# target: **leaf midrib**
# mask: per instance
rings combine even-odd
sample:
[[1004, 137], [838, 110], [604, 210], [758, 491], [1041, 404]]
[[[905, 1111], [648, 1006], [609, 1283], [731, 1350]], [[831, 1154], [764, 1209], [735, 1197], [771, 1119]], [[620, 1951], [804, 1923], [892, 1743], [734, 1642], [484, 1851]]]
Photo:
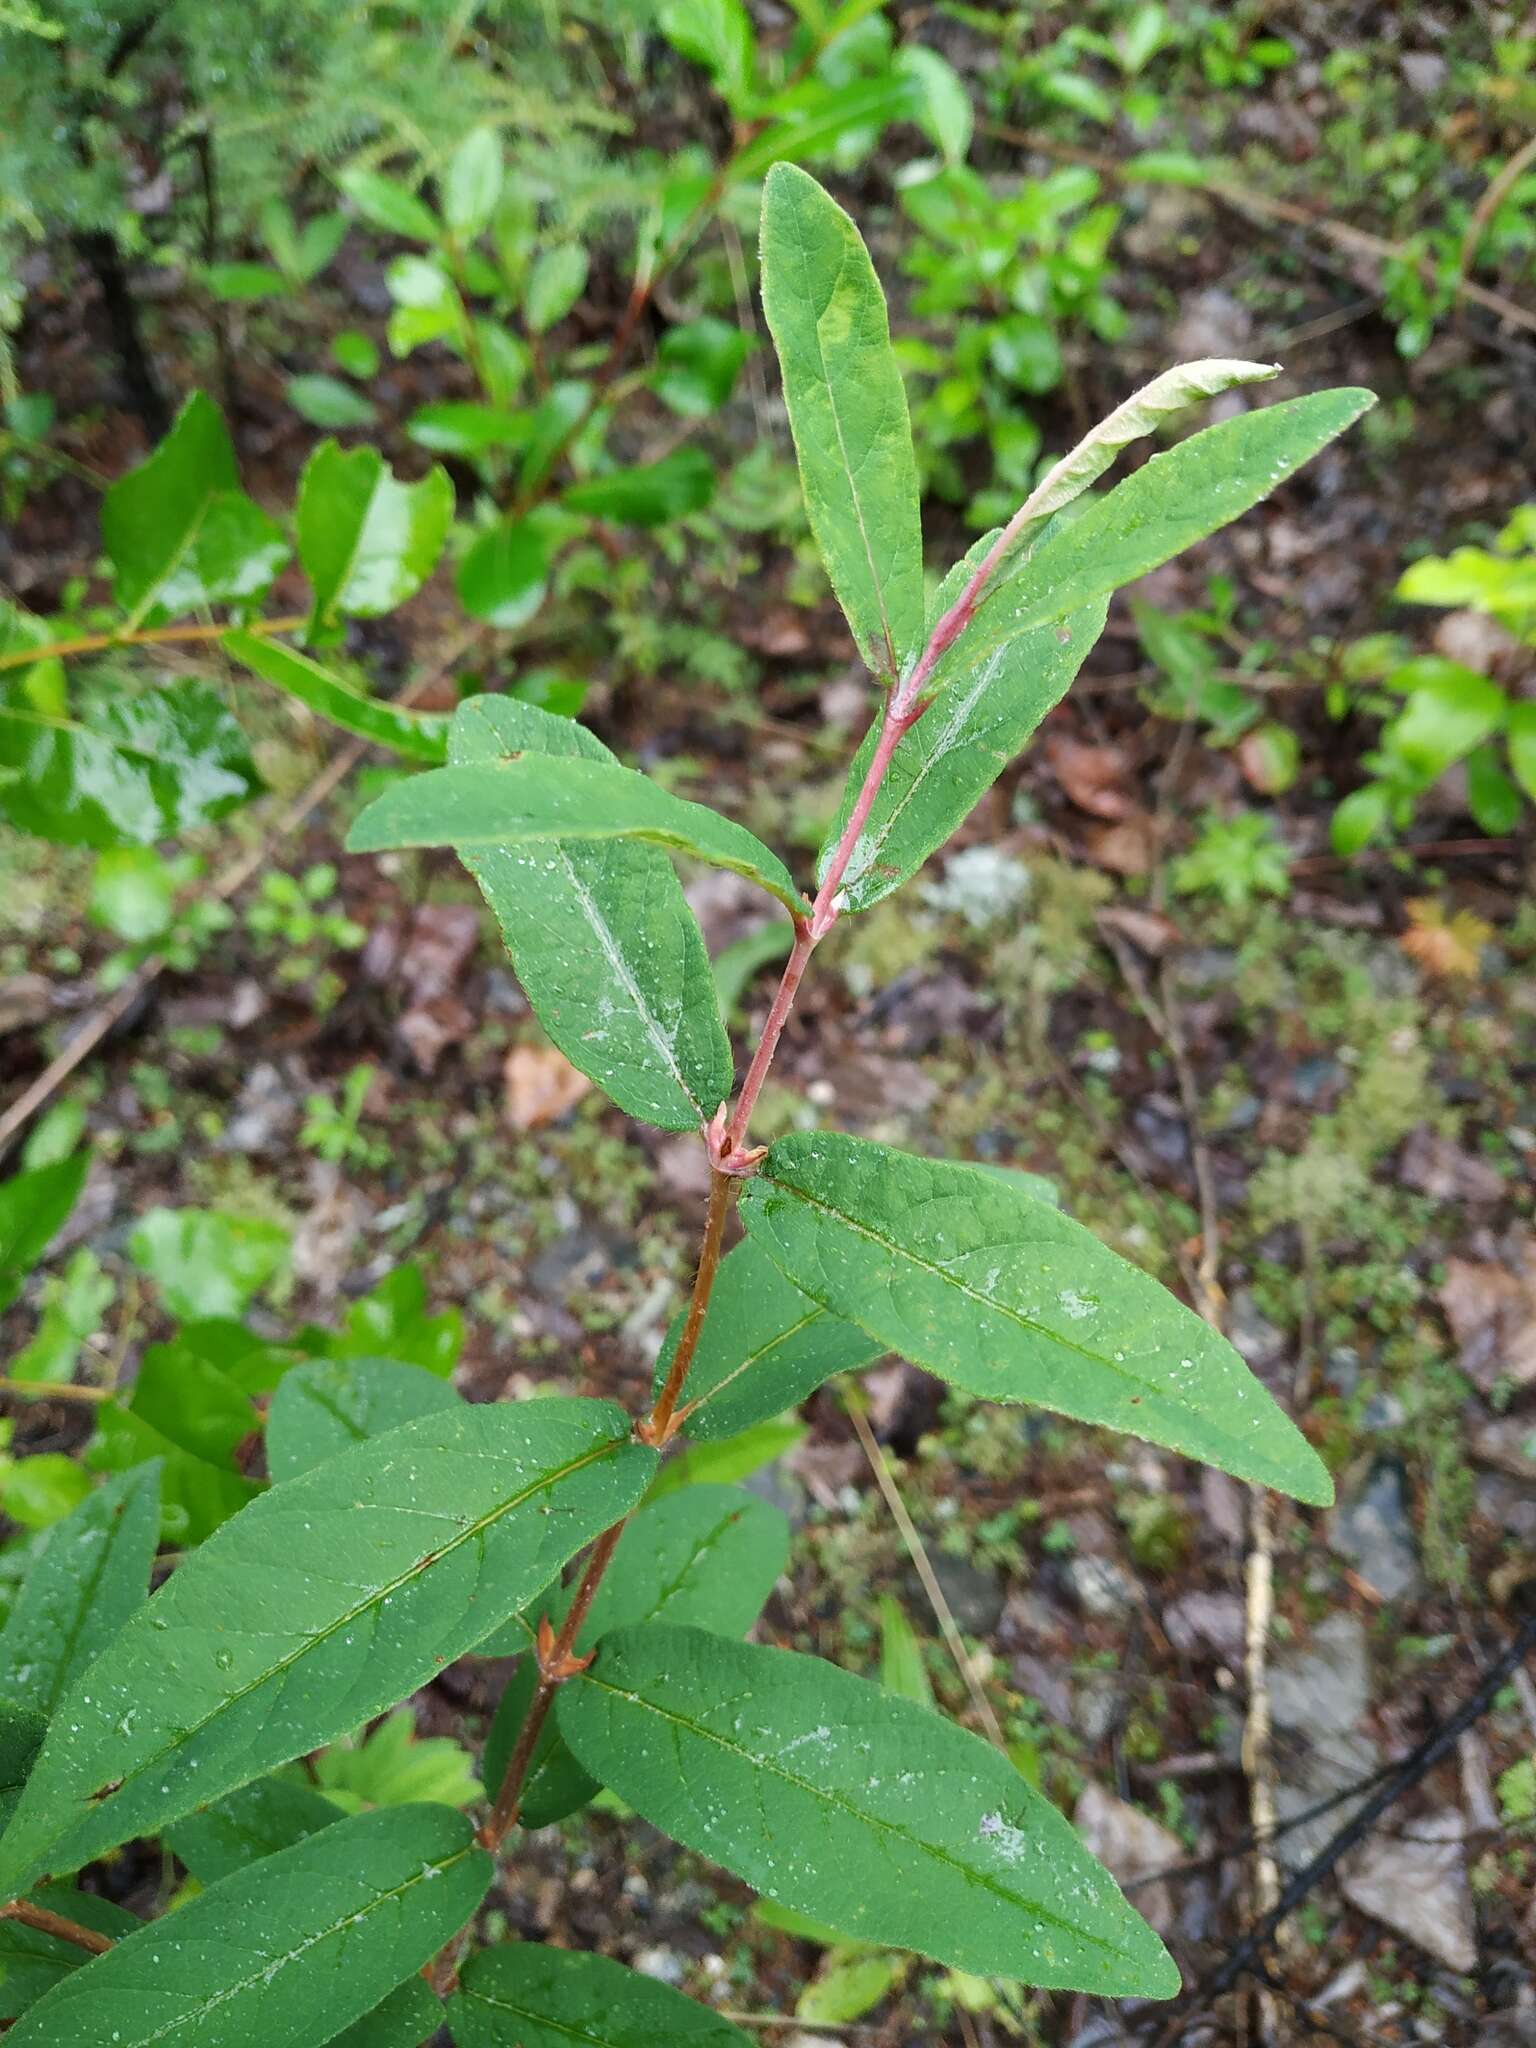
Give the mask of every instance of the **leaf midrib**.
[[[420, 1869], [394, 1888], [373, 1894], [368, 1903], [309, 1936], [280, 1959], [277, 1972], [272, 1972], [270, 1959], [263, 1968], [208, 1995], [194, 2011], [183, 2013], [138, 2039], [132, 2048], [153, 2048], [153, 2044], [170, 2038], [190, 2022], [197, 2022], [260, 1983], [268, 1982], [308, 1954], [312, 1949], [376, 1912], [381, 1907], [402, 1898], [417, 1886], [429, 1881]], [[444, 1875], [476, 1850], [473, 1840], [444, 1859], [431, 1865], [433, 1878]], [[144, 1932], [152, 1932], [152, 1923]]]
[[[885, 595], [865, 517], [859, 482], [849, 454], [836, 390], [827, 361], [820, 326], [835, 297], [853, 252], [844, 236], [843, 245], [832, 290], [821, 309], [813, 313], [812, 327], [818, 364], [844, 470], [847, 476], [860, 538], [863, 545], [884, 641], [890, 676], [894, 682], [900, 667], [889, 619]], [[808, 247], [802, 233], [801, 240], [802, 272], [809, 267]]]
[[777, 1760], [759, 1755], [698, 1722], [602, 1678], [595, 1670], [584, 1673], [579, 1683], [590, 1684], [653, 1714], [673, 1730], [685, 1730], [755, 1769], [760, 1770], [834, 1808], [856, 1822], [894, 1836], [1016, 1909], [1023, 1903], [1075, 1940], [1088, 1942], [1123, 1960], [1132, 1960], [1124, 1949], [1096, 1934], [1083, 1930], [1048, 1906], [1007, 1889], [988, 1872], [971, 1867], [941, 1847], [923, 1840], [902, 1825], [854, 1805], [845, 1795], [785, 1770]]
[[984, 1294], [942, 1266], [920, 1256], [908, 1246], [885, 1237], [868, 1224], [799, 1187], [765, 1173], [772, 1185], [869, 1240], [886, 1252], [903, 1259], [921, 1271], [951, 1287], [977, 1305], [1015, 1321], [1021, 1328], [1041, 1337], [1161, 1399], [1175, 1398], [1155, 1382], [1146, 1380], [1119, 1363], [1039, 1323], [1011, 1305]]
[[[233, 1707], [284, 1674], [322, 1644], [421, 1575], [423, 1567], [419, 1563], [402, 1572], [346, 1612], [237, 1691], [225, 1694], [213, 1709], [127, 1773], [110, 1796], [114, 1800], [170, 1755], [177, 1753]], [[437, 1565], [547, 1487], [553, 1486], [618, 1449], [627, 1439], [615, 1436], [526, 1488], [523, 1492], [501, 1503], [433, 1552], [430, 1563]], [[67, 1836], [68, 1830], [53, 1838], [52, 1847]], [[102, 1804], [91, 1810], [100, 1813]]]

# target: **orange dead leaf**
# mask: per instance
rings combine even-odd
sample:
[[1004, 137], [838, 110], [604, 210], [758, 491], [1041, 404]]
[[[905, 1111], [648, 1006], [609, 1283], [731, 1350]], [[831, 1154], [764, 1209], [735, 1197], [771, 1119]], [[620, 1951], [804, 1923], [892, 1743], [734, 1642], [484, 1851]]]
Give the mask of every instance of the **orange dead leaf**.
[[553, 1122], [573, 1108], [591, 1088], [591, 1082], [553, 1047], [516, 1046], [507, 1053], [504, 1066], [504, 1100], [506, 1119], [514, 1129], [533, 1130]]
[[1493, 926], [1467, 909], [1447, 916], [1444, 906], [1433, 898], [1419, 898], [1407, 903], [1411, 928], [1400, 938], [1401, 949], [1430, 975], [1443, 979], [1474, 979], [1479, 975], [1481, 951], [1493, 936]]

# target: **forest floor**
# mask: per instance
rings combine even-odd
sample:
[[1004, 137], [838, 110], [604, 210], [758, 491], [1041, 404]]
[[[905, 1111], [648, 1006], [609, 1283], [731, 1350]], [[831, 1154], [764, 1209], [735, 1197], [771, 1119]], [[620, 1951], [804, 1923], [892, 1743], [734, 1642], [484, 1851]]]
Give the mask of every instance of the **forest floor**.
[[[1314, 773], [1275, 806], [1295, 862], [1290, 897], [1236, 905], [1172, 892], [1169, 861], [1197, 814], [1247, 801], [1236, 755], [1143, 708], [1144, 657], [1119, 607], [1076, 692], [909, 896], [835, 932], [796, 1013], [755, 1135], [829, 1122], [920, 1152], [1007, 1161], [1051, 1176], [1068, 1210], [1211, 1313], [1329, 1459], [1340, 1493], [1329, 1514], [1274, 1503], [1266, 1533], [1244, 1488], [1173, 1457], [1042, 1416], [973, 1403], [900, 1363], [867, 1374], [868, 1433], [833, 1388], [807, 1403], [796, 1440], [746, 1478], [792, 1516], [793, 1559], [760, 1635], [876, 1671], [880, 1594], [901, 1602], [944, 1706], [972, 1722], [979, 1692], [1022, 1761], [1079, 1819], [1199, 1986], [1255, 1916], [1244, 1654], [1255, 1543], [1273, 1556], [1266, 1690], [1282, 1881], [1349, 1819], [1352, 1790], [1418, 1749], [1511, 1643], [1536, 1587], [1536, 936], [1529, 841], [1474, 841], [1453, 793], [1417, 819], [1410, 851], [1334, 857]], [[296, 877], [336, 864], [320, 933], [268, 928], [255, 882], [188, 970], [161, 973], [73, 1079], [98, 1159], [69, 1236], [119, 1265], [132, 1221], [156, 1202], [279, 1219], [296, 1233], [291, 1291], [261, 1315], [324, 1320], [404, 1258], [468, 1321], [457, 1385], [475, 1400], [553, 1389], [637, 1396], [687, 1280], [704, 1188], [700, 1146], [635, 1127], [547, 1051], [469, 884], [445, 857], [341, 858], [356, 778], [268, 849]], [[1464, 321], [1408, 368], [1357, 281], [1184, 192], [1141, 224], [1147, 298], [1133, 355], [1282, 354], [1298, 384], [1371, 384], [1383, 425], [1328, 452], [1310, 478], [1137, 592], [1169, 612], [1198, 606], [1220, 572], [1270, 644], [1263, 668], [1313, 764], [1361, 743], [1324, 719], [1306, 651], [1406, 621], [1388, 597], [1407, 550], [1504, 517], [1525, 494], [1536, 349]], [[1309, 1892], [1267, 1964], [1283, 2026], [1297, 2039], [1536, 2041], [1536, 1686], [1521, 1666], [1460, 1739]], [[727, 538], [712, 562], [658, 571], [658, 599], [751, 650], [751, 693], [601, 668], [584, 713], [614, 746], [739, 816], [806, 867], [869, 702], [833, 608], [791, 603], [775, 549]], [[496, 1908], [516, 1930], [597, 1945], [735, 2011], [787, 2019], [821, 1952], [758, 1921], [741, 1886], [602, 1806], [518, 1847]], [[84, 859], [5, 838], [0, 1063], [8, 1096], [92, 1013], [105, 943], [83, 920]], [[864, 2018], [820, 2031], [873, 2044], [1000, 2041], [1018, 2024], [994, 1998], [914, 1964]], [[258, 706], [272, 798], [223, 837], [219, 859], [271, 832], [335, 749]], [[11, 548], [37, 578], [90, 557], [90, 496], [65, 480], [28, 503]], [[1042, 2041], [1150, 2040], [1161, 2020], [1058, 1998], [1024, 2008]], [[374, 1069], [351, 1158], [332, 1164], [302, 1135], [360, 1062]], [[689, 889], [714, 951], [762, 923], [745, 886], [711, 875]], [[497, 1671], [469, 1661], [422, 1698], [423, 1726], [492, 1700]], [[258, 389], [247, 396], [247, 454], [287, 479], [301, 455]], [[1120, 395], [1127, 352], [1079, 363], [1071, 403], [1091, 413]], [[77, 1441], [72, 1412], [46, 1404], [17, 1427], [29, 1449]], [[153, 1310], [124, 1308], [122, 1372], [158, 1334]], [[131, 456], [133, 427], [102, 412], [97, 457], [110, 470]], [[386, 679], [441, 659], [426, 643], [374, 649]], [[1230, 2000], [1201, 2015], [1192, 1999], [1190, 2040], [1237, 2038]], [[772, 985], [767, 965], [736, 1003], [749, 1042]], [[496, 679], [498, 654], [478, 645], [451, 665]]]

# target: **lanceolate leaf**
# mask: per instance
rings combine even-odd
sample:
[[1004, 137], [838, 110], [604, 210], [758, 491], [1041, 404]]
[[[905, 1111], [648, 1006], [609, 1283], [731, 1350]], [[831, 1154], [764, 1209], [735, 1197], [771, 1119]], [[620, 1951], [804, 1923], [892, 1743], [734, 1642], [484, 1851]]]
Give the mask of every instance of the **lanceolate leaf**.
[[445, 1380], [419, 1366], [387, 1359], [349, 1358], [315, 1361], [295, 1368], [284, 1376], [273, 1398], [266, 1433], [268, 1469], [274, 1482], [293, 1478], [346, 1448], [421, 1416], [461, 1407], [461, 1399]]
[[448, 766], [398, 782], [364, 810], [347, 837], [350, 852], [372, 852], [394, 847], [448, 845], [469, 853], [485, 848], [538, 847], [566, 841], [593, 843], [617, 839], [657, 846], [739, 873], [779, 898], [795, 914], [804, 914], [804, 902], [784, 864], [747, 829], [705, 806], [676, 796], [643, 774], [607, 762], [527, 753], [493, 763]]
[[1086, 435], [1080, 443], [1056, 463], [1031, 494], [1023, 509], [1028, 516], [1041, 521], [1071, 503], [1111, 466], [1118, 454], [1134, 441], [1154, 432], [1164, 419], [1198, 401], [1213, 397], [1236, 386], [1272, 380], [1281, 367], [1221, 359], [1209, 359], [1173, 367], [1133, 394]]
[[253, 598], [266, 589], [291, 552], [280, 531], [240, 489], [234, 450], [218, 408], [202, 392], [194, 392], [182, 407], [171, 430], [148, 459], [108, 489], [102, 507], [102, 541], [115, 569], [115, 593], [130, 629], [206, 605]]
[[[682, 1405], [691, 1407], [685, 1423], [689, 1436], [702, 1441], [729, 1437], [795, 1406], [835, 1373], [858, 1370], [880, 1356], [885, 1347], [857, 1327], [833, 1315], [794, 1284], [750, 1238], [733, 1249], [721, 1264], [705, 1323], [683, 1388]], [[665, 1379], [685, 1320], [681, 1311], [668, 1332], [655, 1368], [657, 1388]]]
[[1007, 1760], [979, 1738], [818, 1659], [742, 1644], [698, 1631], [654, 1625], [610, 1634], [588, 1674], [563, 1686], [557, 1705], [562, 1732], [581, 1762], [654, 1825], [734, 1872], [762, 1893], [862, 1941], [916, 1949], [964, 1970], [1107, 1995], [1169, 1996], [1180, 1987], [1177, 1969], [1058, 1811], [1032, 1790]]
[[[0, 2021], [16, 2020], [64, 1979], [73, 1975], [93, 1960], [90, 1952], [69, 1941], [43, 1933], [10, 1919], [0, 1919]], [[143, 1924], [132, 1914], [92, 1894], [62, 1885], [41, 1887], [32, 1896], [32, 1902], [116, 1940], [137, 1930]]]
[[444, 760], [448, 719], [442, 714], [412, 711], [372, 697], [323, 666], [272, 639], [242, 630], [225, 635], [222, 645], [229, 655], [333, 725], [413, 759], [434, 763]]
[[[710, 1117], [731, 1086], [732, 1063], [702, 936], [667, 854], [653, 847], [627, 842], [561, 841], [543, 845], [460, 853], [490, 903], [529, 1001], [555, 1044], [630, 1114], [672, 1130], [691, 1130]], [[482, 763], [525, 752], [611, 764], [608, 748], [581, 725], [507, 698], [482, 696], [462, 705], [451, 730], [450, 755], [455, 762]]]
[[935, 669], [934, 686], [941, 689], [986, 660], [994, 650], [1027, 629], [1063, 618], [1140, 577], [1249, 510], [1375, 404], [1373, 393], [1342, 387], [1245, 413], [1201, 431], [1156, 457], [1073, 519], [1052, 528], [984, 596], [974, 620], [959, 636]]
[[202, 1886], [208, 1887], [250, 1864], [293, 1846], [343, 1818], [342, 1809], [308, 1786], [278, 1775], [258, 1779], [165, 1829], [164, 1842]]
[[[699, 1484], [642, 1507], [620, 1545], [576, 1642], [584, 1653], [616, 1627], [662, 1620], [740, 1636], [755, 1620], [787, 1561], [788, 1523], [771, 1504], [732, 1486]], [[572, 1758], [552, 1719], [546, 1722], [526, 1785], [520, 1817], [526, 1827], [541, 1827], [574, 1811], [600, 1789]], [[537, 1678], [531, 1659], [525, 1659], [498, 1707], [486, 1745], [483, 1773], [489, 1785], [499, 1784]], [[536, 1603], [556, 1626], [565, 1617], [573, 1588], [565, 1588], [555, 1600]]]
[[657, 1980], [629, 1970], [605, 1956], [526, 1943], [478, 1952], [465, 1965], [447, 2017], [458, 2048], [638, 2048], [747, 2048], [748, 2037], [728, 2022]]
[[741, 1199], [745, 1227], [801, 1287], [905, 1357], [952, 1383], [987, 1398], [1028, 1402], [1157, 1442], [1239, 1476], [1323, 1505], [1332, 1500], [1332, 1484], [1320, 1459], [1225, 1340], [1149, 1276], [1124, 1261], [1054, 1207], [976, 1167], [928, 1160], [836, 1133], [794, 1135], [777, 1143]]
[[[1003, 643], [944, 691], [899, 742], [846, 872], [842, 893], [848, 909], [865, 910], [903, 884], [952, 833], [1021, 748], [1049, 710], [1062, 699], [1103, 628], [1106, 606], [1102, 599], [1058, 623], [1034, 628]], [[822, 871], [839, 841], [864, 780], [877, 735], [873, 726], [851, 767], [843, 801], [822, 853]]]
[[136, 1834], [153, 1831], [279, 1764], [352, 1730], [423, 1683], [531, 1599], [577, 1549], [634, 1505], [655, 1468], [655, 1453], [628, 1441], [628, 1419], [610, 1403], [565, 1399], [449, 1410], [356, 1446], [254, 1501], [183, 1564], [66, 1696], [0, 1848], [0, 1895], [8, 1896], [49, 1869], [72, 1869]]
[[141, 1929], [62, 1982], [21, 2021], [11, 2038], [15, 2048], [224, 2048], [257, 2039], [267, 2048], [319, 2048], [372, 2010], [460, 1929], [484, 1896], [493, 1872], [491, 1858], [474, 1843], [469, 1821], [443, 1806], [396, 1807], [347, 1820], [225, 1879], [178, 1909], [170, 1919]]
[[877, 672], [892, 678], [918, 649], [923, 627], [922, 545], [917, 474], [902, 378], [890, 345], [884, 297], [862, 240], [850, 218], [810, 176], [789, 164], [778, 164], [766, 181], [760, 243], [764, 307], [779, 357], [809, 519], [831, 579], [864, 660]]
[[453, 509], [453, 489], [446, 472], [436, 466], [419, 482], [403, 484], [393, 477], [377, 450], [363, 446], [348, 452], [327, 440], [310, 457], [301, 479], [296, 518], [300, 557], [315, 592], [315, 622], [323, 624], [336, 615], [375, 616], [390, 611], [415, 592], [431, 573], [445, 540]]
[[146, 1598], [159, 1527], [158, 1466], [152, 1464], [107, 1480], [49, 1532], [45, 1546], [25, 1577], [0, 1640], [0, 1707], [51, 1719], [62, 1696]]

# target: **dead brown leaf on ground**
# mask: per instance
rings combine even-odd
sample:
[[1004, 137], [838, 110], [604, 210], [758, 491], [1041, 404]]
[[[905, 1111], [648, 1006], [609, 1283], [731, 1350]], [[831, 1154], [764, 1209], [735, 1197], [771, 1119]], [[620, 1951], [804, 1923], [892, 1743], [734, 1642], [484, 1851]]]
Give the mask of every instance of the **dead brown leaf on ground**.
[[1505, 1262], [1449, 1257], [1439, 1299], [1460, 1349], [1460, 1363], [1471, 1379], [1486, 1393], [1503, 1377], [1522, 1387], [1536, 1382], [1536, 1233], [1511, 1233]]
[[1131, 764], [1126, 750], [1116, 745], [1084, 743], [1064, 735], [1053, 735], [1047, 744], [1047, 762], [1064, 792], [1075, 805], [1092, 815], [1111, 821], [1126, 820], [1138, 811], [1139, 805], [1130, 784]]
[[507, 1053], [504, 1065], [504, 1105], [507, 1122], [516, 1130], [531, 1130], [543, 1127], [569, 1112], [590, 1090], [591, 1082], [553, 1047], [516, 1046]]

